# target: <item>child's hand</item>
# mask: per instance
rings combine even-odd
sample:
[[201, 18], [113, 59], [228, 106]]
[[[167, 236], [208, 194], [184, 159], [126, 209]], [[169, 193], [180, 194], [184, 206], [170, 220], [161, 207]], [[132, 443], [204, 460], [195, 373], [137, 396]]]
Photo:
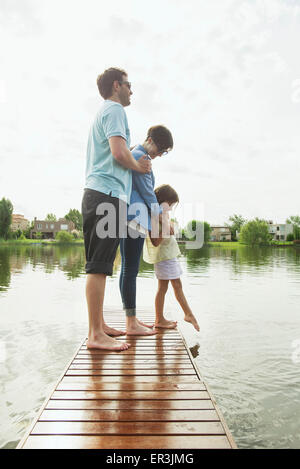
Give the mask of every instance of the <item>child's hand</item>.
[[174, 228], [174, 224], [171, 220], [170, 225], [170, 235], [174, 235], [174, 231], [175, 233]]

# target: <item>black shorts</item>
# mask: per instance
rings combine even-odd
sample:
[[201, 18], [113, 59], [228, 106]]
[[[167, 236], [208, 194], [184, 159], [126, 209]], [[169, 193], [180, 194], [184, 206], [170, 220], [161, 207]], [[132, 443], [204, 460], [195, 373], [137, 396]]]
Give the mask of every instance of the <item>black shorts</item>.
[[[108, 275], [112, 275], [113, 269], [113, 265], [120, 239], [120, 236], [123, 237], [122, 233], [126, 233], [127, 225], [127, 204], [123, 201], [115, 197], [90, 189], [85, 189], [82, 202], [83, 230], [86, 259], [86, 265], [85, 267], [86, 273], [100, 273]], [[108, 222], [108, 212], [110, 217]]]

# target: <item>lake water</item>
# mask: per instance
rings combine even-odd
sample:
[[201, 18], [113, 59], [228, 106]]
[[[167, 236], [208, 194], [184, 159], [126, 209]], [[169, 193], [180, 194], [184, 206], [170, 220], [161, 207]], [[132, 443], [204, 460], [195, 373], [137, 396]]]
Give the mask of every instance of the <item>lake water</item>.
[[[201, 326], [201, 333], [194, 332], [190, 325], [183, 323], [183, 331], [190, 347], [200, 344], [198, 361], [202, 375], [209, 385], [239, 448], [300, 448], [300, 250], [293, 248], [203, 248], [198, 251], [187, 251], [182, 247], [180, 260], [184, 274], [182, 278], [186, 295]], [[83, 247], [30, 246], [0, 247], [0, 387], [1, 393], [0, 416], [0, 448], [14, 448], [55, 383], [87, 332], [87, 314], [84, 293], [85, 284]], [[137, 300], [142, 309], [153, 309], [156, 281], [151, 266], [142, 262], [138, 282]], [[118, 287], [120, 260], [117, 256], [114, 275], [107, 282], [105, 305], [110, 309], [116, 306], [119, 310], [121, 303]], [[170, 290], [167, 297], [166, 310], [179, 320], [183, 315]]]

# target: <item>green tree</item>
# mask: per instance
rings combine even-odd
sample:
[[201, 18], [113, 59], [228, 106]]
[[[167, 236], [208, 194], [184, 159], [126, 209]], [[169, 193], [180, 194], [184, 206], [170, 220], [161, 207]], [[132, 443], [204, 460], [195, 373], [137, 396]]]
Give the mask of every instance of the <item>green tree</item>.
[[61, 243], [69, 243], [74, 241], [74, 236], [73, 238], [72, 234], [66, 231], [59, 231], [56, 235], [56, 240]]
[[230, 215], [229, 220], [232, 223], [225, 223], [225, 227], [226, 226], [230, 229], [231, 233], [231, 236], [232, 240], [236, 240], [236, 233], [241, 231], [241, 227], [246, 223], [246, 219], [245, 219], [240, 215], [235, 214], [231, 216]]
[[196, 230], [198, 224], [203, 226], [204, 232], [204, 243], [208, 243], [210, 239], [210, 234], [212, 230], [210, 226], [207, 222], [197, 221], [198, 220], [193, 220], [188, 223], [186, 228], [184, 231], [185, 237], [186, 237], [190, 240], [195, 240], [196, 236], [193, 234], [197, 231]]
[[0, 238], [8, 239], [6, 238], [8, 238], [12, 221], [13, 206], [10, 200], [8, 199], [3, 198], [0, 202]]
[[34, 222], [32, 221], [27, 228], [23, 231], [24, 235], [27, 239], [30, 239], [31, 230], [33, 230], [34, 226]]
[[240, 238], [241, 242], [251, 246], [263, 244], [268, 244], [271, 239], [267, 222], [258, 218], [253, 219], [242, 226], [240, 234]]
[[290, 216], [286, 221], [286, 223], [294, 225], [293, 226], [293, 235], [295, 240], [300, 240], [300, 216], [296, 215], [297, 216]]
[[51, 213], [47, 214], [47, 215], [45, 219], [47, 221], [51, 221], [56, 222], [57, 220], [56, 216], [54, 215], [56, 214]]
[[82, 215], [79, 210], [75, 209], [70, 209], [68, 213], [68, 214], [65, 215], [65, 219], [69, 220], [67, 221], [71, 221], [74, 223], [76, 230], [81, 231], [83, 226]]

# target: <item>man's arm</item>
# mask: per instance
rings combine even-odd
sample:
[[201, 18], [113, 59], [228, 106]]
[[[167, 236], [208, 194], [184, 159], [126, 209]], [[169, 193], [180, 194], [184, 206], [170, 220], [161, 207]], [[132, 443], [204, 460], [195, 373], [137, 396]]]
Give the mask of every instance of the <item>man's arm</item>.
[[135, 160], [131, 153], [127, 147], [126, 142], [122, 137], [118, 136], [113, 136], [109, 138], [109, 143], [112, 155], [118, 162], [120, 164], [126, 168], [136, 171], [140, 173], [149, 173], [151, 170], [151, 162], [148, 160], [146, 155], [143, 155], [139, 160]]

